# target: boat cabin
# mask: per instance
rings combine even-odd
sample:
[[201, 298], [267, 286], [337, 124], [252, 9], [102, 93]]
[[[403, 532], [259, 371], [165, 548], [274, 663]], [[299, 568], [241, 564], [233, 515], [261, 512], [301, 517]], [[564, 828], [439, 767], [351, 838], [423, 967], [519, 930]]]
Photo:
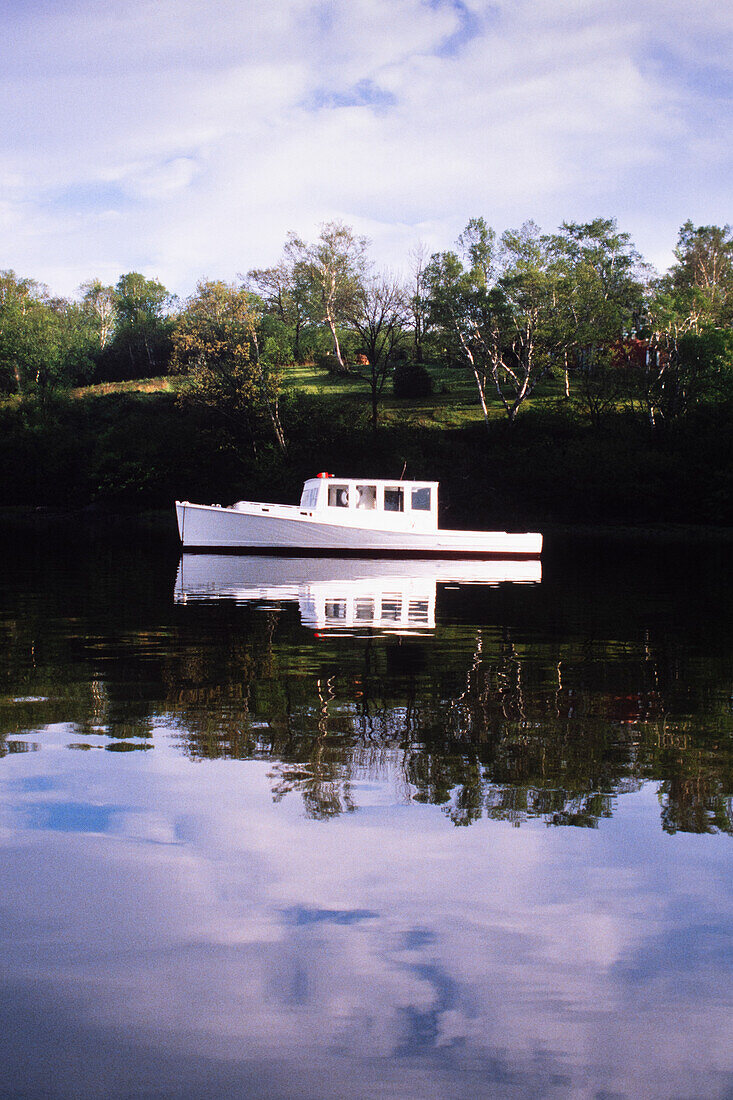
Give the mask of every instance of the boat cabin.
[[317, 513], [327, 522], [343, 523], [356, 526], [386, 526], [398, 529], [406, 527], [430, 530], [438, 528], [438, 483], [425, 481], [404, 481], [381, 479], [361, 479], [341, 478], [326, 473], [305, 481], [299, 508], [310, 513]]

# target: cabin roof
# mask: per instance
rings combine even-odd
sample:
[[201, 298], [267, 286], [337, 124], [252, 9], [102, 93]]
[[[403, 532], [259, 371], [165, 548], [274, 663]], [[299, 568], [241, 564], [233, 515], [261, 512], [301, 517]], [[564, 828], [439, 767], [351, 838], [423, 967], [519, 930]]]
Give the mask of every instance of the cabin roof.
[[439, 482], [435, 481], [417, 480], [394, 478], [382, 478], [351, 476], [329, 475], [328, 479], [315, 477], [306, 480], [305, 485], [325, 483], [339, 483], [348, 482], [362, 484], [387, 486], [394, 487], [399, 486], [438, 487]]

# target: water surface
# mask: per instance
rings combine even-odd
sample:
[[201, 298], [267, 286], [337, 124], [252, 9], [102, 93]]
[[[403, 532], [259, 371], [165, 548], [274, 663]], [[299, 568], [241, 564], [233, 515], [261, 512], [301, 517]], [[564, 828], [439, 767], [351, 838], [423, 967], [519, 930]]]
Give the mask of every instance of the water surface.
[[183, 561], [160, 551], [44, 548], [11, 555], [0, 581], [0, 999], [3, 1096], [52, 1097], [728, 1097], [732, 1095], [731, 902], [733, 621], [727, 547], [551, 540], [539, 577], [327, 563]]

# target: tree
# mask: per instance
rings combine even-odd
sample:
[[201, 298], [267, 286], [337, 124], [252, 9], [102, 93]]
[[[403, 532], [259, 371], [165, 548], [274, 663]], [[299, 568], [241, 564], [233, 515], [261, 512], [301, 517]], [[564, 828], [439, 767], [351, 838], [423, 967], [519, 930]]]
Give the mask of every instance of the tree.
[[296, 362], [303, 360], [301, 343], [303, 330], [309, 318], [312, 291], [305, 267], [300, 258], [302, 243], [291, 232], [288, 236], [280, 261], [273, 267], [248, 271], [247, 279], [264, 301], [266, 309], [272, 315], [277, 318], [291, 339], [292, 359]]
[[410, 252], [412, 282], [407, 300], [407, 305], [412, 323], [415, 359], [417, 363], [423, 363], [425, 338], [429, 329], [429, 303], [427, 298], [425, 281], [428, 259], [427, 248], [424, 242], [419, 242]]
[[54, 384], [61, 385], [79, 385], [89, 383], [95, 371], [95, 356], [98, 348], [96, 331], [90, 326], [87, 310], [77, 302], [61, 298], [48, 299], [48, 307], [54, 314], [58, 328], [58, 339], [61, 357], [59, 376]]
[[506, 231], [501, 238], [501, 275], [498, 282], [503, 304], [501, 315], [504, 319], [500, 332], [502, 348], [494, 374], [496, 389], [509, 419], [513, 420], [522, 404], [529, 398], [564, 350], [566, 335], [558, 323], [557, 304], [559, 275], [547, 238], [541, 235], [535, 222], [525, 222], [519, 231]]
[[34, 280], [20, 277], [12, 270], [0, 271], [0, 389], [7, 393], [23, 392], [26, 356], [26, 319], [32, 311], [37, 309], [42, 289]]
[[485, 387], [491, 382], [509, 420], [513, 421], [524, 402], [530, 397], [555, 360], [560, 339], [557, 321], [557, 276], [547, 241], [531, 221], [518, 230], [504, 233], [497, 249], [495, 234], [481, 218], [472, 219], [458, 241], [464, 260], [452, 251], [433, 256], [426, 272], [432, 320], [443, 329], [455, 355], [467, 364], [474, 376], [486, 425], [489, 419]]
[[733, 237], [730, 226], [695, 226], [688, 220], [680, 229], [674, 263], [668, 272], [654, 285], [649, 306], [649, 349], [644, 362], [636, 372], [635, 377], [642, 405], [652, 427], [684, 415], [693, 404], [706, 397], [711, 398], [729, 390], [733, 347]]
[[430, 321], [441, 329], [447, 341], [450, 356], [464, 361], [473, 374], [485, 422], [488, 426], [488, 412], [486, 388], [492, 369], [491, 357], [496, 345], [496, 330], [494, 320], [494, 307], [499, 305], [496, 294], [478, 285], [474, 273], [465, 269], [456, 253], [450, 251], [433, 255], [425, 273], [425, 284], [428, 296]]
[[676, 262], [662, 281], [662, 289], [669, 293], [680, 317], [685, 319], [687, 329], [698, 331], [707, 325], [724, 326], [733, 324], [733, 234], [730, 226], [695, 226], [688, 220], [680, 229], [675, 254]]
[[363, 280], [350, 307], [348, 319], [360, 338], [362, 350], [368, 361], [372, 411], [372, 427], [376, 431], [378, 424], [378, 402], [388, 374], [394, 363], [397, 349], [404, 345], [407, 310], [404, 290], [396, 278], [387, 274], [375, 274]]
[[175, 299], [157, 279], [148, 279], [138, 272], [130, 272], [121, 276], [114, 288], [113, 297], [115, 314], [113, 339], [106, 349], [107, 372], [114, 377], [133, 378], [156, 375], [166, 370], [171, 353], [171, 336], [174, 319], [169, 315]]
[[194, 404], [214, 409], [239, 433], [243, 425], [256, 452], [257, 423], [264, 418], [269, 424], [279, 450], [285, 452], [286, 444], [279, 413], [279, 374], [260, 352], [257, 328], [261, 314], [260, 304], [248, 290], [218, 281], [199, 282], [195, 295], [189, 298], [177, 320], [173, 335], [172, 370], [186, 375], [187, 381], [184, 398]]
[[99, 279], [95, 278], [82, 284], [79, 288], [81, 295], [81, 307], [88, 319], [97, 338], [100, 351], [104, 351], [111, 341], [114, 332], [115, 318], [115, 293], [113, 287], [103, 285]]
[[673, 329], [656, 332], [654, 340], [645, 342], [644, 354], [636, 358], [632, 375], [640, 402], [651, 427], [656, 428], [661, 423], [670, 423], [685, 415], [693, 406], [704, 400], [718, 399], [730, 392], [733, 363], [733, 334], [730, 330], [709, 325], [698, 331], [679, 332]]
[[63, 299], [51, 299], [46, 287], [30, 279], [20, 277], [10, 270], [0, 272], [0, 391], [37, 396], [43, 400], [54, 390], [71, 384], [80, 375], [85, 377], [91, 366], [79, 320], [77, 307]]
[[548, 244], [557, 269], [557, 315], [559, 324], [565, 331], [562, 341], [566, 396], [570, 398], [570, 372], [575, 374], [581, 401], [586, 407], [592, 421], [597, 427], [606, 413], [615, 407], [625, 387], [623, 344], [637, 334], [644, 320], [646, 288], [648, 273], [628, 234], [619, 231], [614, 219], [599, 218], [589, 223], [563, 223], [559, 232], [548, 237]]
[[[623, 395], [629, 395], [631, 375], [628, 364], [633, 360], [634, 350], [624, 342], [612, 348], [604, 347], [574, 348], [573, 367], [576, 380], [576, 385], [573, 397], [574, 402], [584, 407], [593, 426], [597, 429], [617, 407]], [[568, 369], [566, 364], [566, 393], [569, 397]]]
[[293, 261], [293, 272], [308, 294], [310, 309], [318, 321], [329, 328], [333, 345], [333, 353], [341, 370], [346, 371], [336, 326], [353, 313], [366, 272], [366, 251], [368, 243], [366, 238], [356, 235], [352, 228], [340, 222], [330, 222], [322, 225], [318, 241], [308, 245], [294, 234], [289, 234], [287, 247]]
[[458, 238], [458, 246], [472, 272], [476, 285], [485, 289], [489, 289], [495, 281], [497, 252], [495, 231], [487, 225], [482, 217], [470, 219], [464, 231]]

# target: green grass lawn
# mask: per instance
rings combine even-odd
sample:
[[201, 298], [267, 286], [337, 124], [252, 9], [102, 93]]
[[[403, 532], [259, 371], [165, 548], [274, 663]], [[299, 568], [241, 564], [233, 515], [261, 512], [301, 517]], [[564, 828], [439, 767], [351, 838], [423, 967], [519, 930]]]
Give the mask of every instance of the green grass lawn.
[[[380, 418], [383, 423], [410, 423], [438, 429], [454, 429], [483, 421], [483, 417], [474, 379], [466, 370], [433, 365], [427, 368], [433, 379], [434, 391], [431, 396], [423, 398], [394, 398], [389, 380], [380, 398]], [[285, 392], [301, 392], [341, 398], [350, 401], [362, 409], [370, 407], [370, 389], [368, 379], [362, 375], [337, 376], [313, 365], [292, 365], [283, 369], [283, 388]], [[553, 404], [564, 395], [562, 379], [547, 378], [538, 388], [534, 395], [526, 404], [526, 408]], [[491, 418], [502, 419], [505, 415], [503, 407], [491, 391], [487, 391], [487, 401]]]
[[284, 392], [298, 391], [310, 394], [321, 394], [331, 396], [369, 396], [369, 383], [365, 378], [356, 375], [346, 376], [335, 375], [312, 364], [293, 364], [283, 368], [282, 379]]
[[[481, 422], [482, 414], [473, 377], [465, 370], [430, 364], [427, 368], [433, 379], [434, 393], [426, 398], [395, 398], [389, 379], [380, 398], [380, 419], [384, 425], [405, 423], [436, 429], [455, 429]], [[294, 364], [282, 368], [282, 387], [284, 393], [302, 393], [340, 399], [353, 404], [360, 412], [367, 413], [371, 408], [369, 379], [362, 372], [339, 376], [312, 364]], [[185, 381], [179, 376], [158, 377], [115, 382], [104, 382], [73, 388], [69, 395], [74, 401], [126, 393], [130, 396], [178, 392]], [[549, 378], [545, 380], [525, 407], [540, 407], [555, 403], [562, 395], [562, 380]], [[488, 405], [491, 418], [502, 419], [506, 414], [497, 398], [487, 390]], [[18, 396], [5, 399], [4, 404], [16, 404], [19, 400]]]

